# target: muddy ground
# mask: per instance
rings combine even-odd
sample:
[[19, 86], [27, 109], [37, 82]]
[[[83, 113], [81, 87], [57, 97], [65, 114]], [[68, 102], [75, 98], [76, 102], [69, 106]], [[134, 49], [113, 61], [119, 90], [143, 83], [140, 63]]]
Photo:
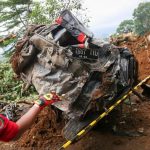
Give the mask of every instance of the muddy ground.
[[[136, 150], [150, 150], [150, 97], [145, 101], [140, 100], [137, 96], [131, 96], [132, 103], [132, 107], [128, 105], [124, 104], [123, 111], [122, 115], [116, 115], [116, 123], [118, 130], [123, 132], [118, 132], [114, 133], [112, 130], [112, 127], [116, 127], [110, 121], [102, 125], [100, 124], [94, 129], [85, 136], [79, 141], [68, 148], [68, 150]], [[0, 143], [0, 150], [4, 149], [5, 150], [17, 150], [15, 149], [24, 150], [54, 150], [59, 148], [65, 141], [62, 136], [62, 129], [65, 123], [62, 119], [62, 121], [54, 119], [56, 117], [54, 113], [51, 109], [47, 108], [39, 114], [35, 122], [29, 130], [25, 132], [21, 139], [15, 142], [7, 143]], [[150, 45], [145, 41], [145, 37], [138, 37], [136, 41], [129, 41], [123, 42], [119, 45], [130, 48], [137, 59], [139, 66], [139, 80], [143, 79], [150, 74]], [[128, 134], [128, 136], [122, 131], [129, 131], [129, 133], [136, 133], [134, 134]]]

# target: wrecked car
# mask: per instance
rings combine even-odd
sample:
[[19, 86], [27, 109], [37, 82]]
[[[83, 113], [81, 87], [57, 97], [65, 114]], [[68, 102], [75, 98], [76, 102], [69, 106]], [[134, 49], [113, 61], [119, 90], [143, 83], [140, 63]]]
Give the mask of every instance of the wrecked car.
[[68, 139], [71, 137], [81, 129], [91, 120], [95, 118], [100, 112], [104, 111], [115, 102], [115, 100], [131, 89], [135, 82], [137, 73], [136, 70], [136, 62], [131, 52], [126, 48], [117, 47], [111, 44], [106, 43], [94, 38], [94, 35], [68, 10], [64, 10], [56, 20], [55, 24], [49, 26], [43, 25], [33, 25], [29, 26], [28, 30], [24, 36], [16, 45], [16, 50], [11, 59], [12, 66], [15, 73], [26, 83], [25, 90], [32, 84], [40, 95], [47, 93], [50, 91], [54, 91], [61, 97], [62, 101], [55, 103], [53, 107], [61, 111], [68, 121], [64, 129], [64, 136]]

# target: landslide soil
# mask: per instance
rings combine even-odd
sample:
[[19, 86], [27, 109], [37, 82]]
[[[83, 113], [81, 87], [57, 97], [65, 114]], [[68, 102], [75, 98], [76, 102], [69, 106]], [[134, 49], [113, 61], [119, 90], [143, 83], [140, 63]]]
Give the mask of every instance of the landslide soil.
[[[134, 131], [139, 133], [139, 136], [135, 137], [130, 136], [132, 137], [126, 136], [113, 134], [110, 127], [101, 127], [100, 123], [96, 128], [91, 131], [79, 141], [68, 148], [68, 150], [150, 150], [150, 98], [147, 99], [147, 101], [142, 101], [135, 96], [132, 96], [131, 98], [134, 104], [131, 109], [130, 107], [125, 105], [124, 108], [123, 116], [121, 117], [116, 116], [116, 124], [122, 129], [128, 131]], [[36, 119], [34, 123], [29, 130], [25, 132], [23, 136], [18, 141], [9, 143], [0, 143], [0, 150], [4, 149], [5, 150], [17, 150], [15, 149], [24, 150], [54, 150], [59, 148], [65, 141], [62, 136], [61, 132], [64, 125], [64, 121], [56, 120], [56, 115], [49, 107], [41, 112]], [[150, 74], [150, 47], [145, 40], [145, 37], [139, 37], [134, 41], [127, 41], [120, 44], [121, 46], [128, 47], [133, 53], [137, 60], [139, 65], [138, 68], [139, 80], [143, 79]]]

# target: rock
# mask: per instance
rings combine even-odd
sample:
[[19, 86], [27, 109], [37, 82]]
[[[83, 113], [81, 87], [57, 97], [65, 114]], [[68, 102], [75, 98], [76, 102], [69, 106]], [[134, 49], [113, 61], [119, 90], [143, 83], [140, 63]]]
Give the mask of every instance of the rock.
[[144, 131], [144, 128], [142, 127], [140, 128], [138, 128], [138, 132], [141, 133], [145, 132]]

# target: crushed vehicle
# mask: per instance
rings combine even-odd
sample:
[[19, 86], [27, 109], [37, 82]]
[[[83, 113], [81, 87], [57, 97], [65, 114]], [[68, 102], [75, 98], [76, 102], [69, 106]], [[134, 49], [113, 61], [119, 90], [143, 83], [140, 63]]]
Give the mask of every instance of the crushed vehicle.
[[16, 50], [11, 59], [12, 66], [15, 73], [26, 83], [25, 90], [32, 84], [40, 95], [47, 93], [50, 91], [54, 91], [61, 97], [62, 101], [56, 103], [52, 106], [55, 110], [59, 109], [63, 117], [68, 121], [64, 129], [64, 135], [66, 139], [70, 139], [99, 114], [104, 111], [115, 102], [115, 100], [131, 89], [135, 83], [137, 74], [137, 66], [135, 58], [130, 51], [126, 48], [117, 47], [111, 44], [102, 42], [99, 40], [94, 38], [93, 34], [68, 10], [64, 10], [60, 15], [56, 21], [56, 23], [49, 26], [43, 25], [30, 25], [27, 32], [21, 40], [16, 43]]

